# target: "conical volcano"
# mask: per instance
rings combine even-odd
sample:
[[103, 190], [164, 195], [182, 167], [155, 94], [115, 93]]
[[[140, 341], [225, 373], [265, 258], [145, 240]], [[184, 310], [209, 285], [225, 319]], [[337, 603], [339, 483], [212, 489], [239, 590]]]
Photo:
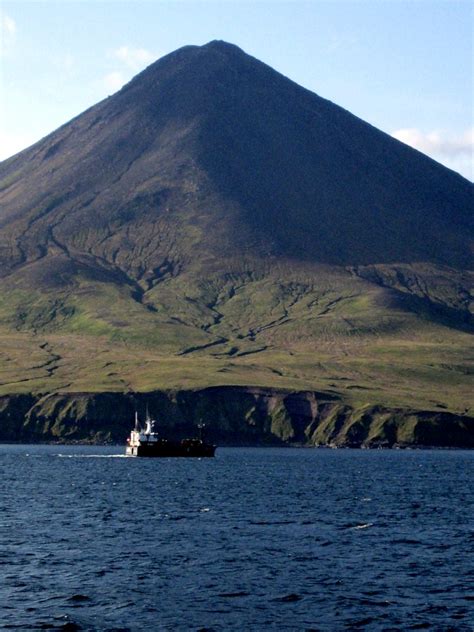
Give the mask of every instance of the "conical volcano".
[[[0, 325], [12, 349], [4, 353], [4, 391], [99, 390], [143, 390], [162, 387], [232, 384], [331, 389], [349, 399], [416, 404], [422, 388], [424, 406], [465, 409], [463, 350], [472, 327], [471, 313], [473, 186], [464, 178], [387, 135], [338, 106], [301, 87], [233, 45], [216, 40], [204, 46], [187, 46], [159, 59], [117, 92], [0, 166]], [[422, 357], [435, 368], [437, 384], [461, 376], [444, 400], [418, 365]], [[414, 376], [411, 387], [400, 388], [407, 361]], [[366, 370], [375, 353], [380, 369]], [[24, 353], [25, 344], [36, 353]]]
[[181, 256], [219, 257], [246, 253], [341, 265], [355, 265], [375, 263], [432, 262], [464, 267], [469, 264], [469, 221], [472, 229], [472, 187], [466, 180], [314, 94], [308, 92], [234, 46], [220, 41], [203, 46], [182, 48], [151, 65], [116, 94], [94, 107], [2, 166], [2, 240], [3, 266], [11, 267], [62, 249], [102, 257], [128, 269], [154, 267], [165, 254], [163, 241], [172, 242]]

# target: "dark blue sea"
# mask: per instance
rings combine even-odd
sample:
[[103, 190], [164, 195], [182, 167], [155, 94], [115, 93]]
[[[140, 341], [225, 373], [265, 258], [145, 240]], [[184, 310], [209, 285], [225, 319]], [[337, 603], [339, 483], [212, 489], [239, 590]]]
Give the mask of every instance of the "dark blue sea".
[[123, 457], [121, 447], [5, 446], [0, 446], [0, 628], [16, 630], [173, 630], [419, 630], [474, 630], [474, 451], [370, 451], [358, 450], [219, 448], [214, 459], [136, 459]]

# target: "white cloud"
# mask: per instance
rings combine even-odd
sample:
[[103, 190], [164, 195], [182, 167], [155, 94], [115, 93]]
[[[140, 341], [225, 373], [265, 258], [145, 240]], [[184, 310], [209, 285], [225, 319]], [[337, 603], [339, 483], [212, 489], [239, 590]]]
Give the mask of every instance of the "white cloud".
[[456, 134], [437, 130], [426, 133], [416, 128], [403, 128], [392, 133], [393, 137], [430, 156], [449, 167], [461, 173], [466, 177], [472, 179], [474, 171], [474, 128], [466, 129], [462, 134]]
[[141, 70], [150, 63], [156, 59], [155, 55], [149, 51], [143, 48], [135, 48], [125, 45], [120, 47], [107, 53], [107, 58], [115, 61], [114, 65], [121, 67], [113, 70], [103, 77], [102, 81], [104, 86], [110, 91], [114, 92], [121, 88], [126, 82], [130, 80], [135, 73]]
[[57, 61], [57, 65], [63, 69], [64, 70], [69, 71], [73, 68], [75, 64], [75, 60], [73, 56], [69, 53], [67, 53], [64, 55], [55, 61]]
[[125, 84], [126, 80], [122, 73], [119, 71], [114, 71], [109, 73], [103, 78], [103, 82], [105, 87], [112, 92], [114, 92], [118, 90]]
[[3, 130], [0, 130], [0, 161], [4, 160], [28, 147], [38, 140], [37, 136], [25, 134], [16, 134], [7, 132]]
[[108, 56], [111, 58], [119, 60], [122, 63], [128, 68], [136, 71], [141, 69], [155, 60], [156, 56], [149, 51], [143, 48], [134, 48], [124, 45], [110, 52]]
[[340, 35], [332, 34], [330, 37], [329, 42], [326, 48], [327, 53], [331, 53], [330, 54], [341, 51], [346, 52], [354, 47], [358, 42], [357, 38], [349, 36]]
[[15, 20], [10, 16], [4, 12], [5, 11], [0, 10], [0, 56], [6, 56], [15, 41], [17, 32], [17, 28]]
[[392, 133], [392, 136], [405, 143], [425, 153], [439, 153], [451, 156], [467, 153], [472, 153], [474, 146], [474, 128], [466, 130], [463, 134], [455, 135], [444, 132], [436, 131], [425, 133], [415, 128], [408, 128], [398, 130]]

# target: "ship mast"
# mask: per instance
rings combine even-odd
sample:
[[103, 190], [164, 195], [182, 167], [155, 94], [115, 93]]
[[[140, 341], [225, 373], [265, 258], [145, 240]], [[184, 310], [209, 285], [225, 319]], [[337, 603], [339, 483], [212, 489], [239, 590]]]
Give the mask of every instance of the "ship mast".
[[154, 421], [150, 416], [149, 412], [148, 403], [146, 406], [146, 415], [145, 430], [145, 434], [152, 434], [154, 431], [154, 426], [155, 422]]

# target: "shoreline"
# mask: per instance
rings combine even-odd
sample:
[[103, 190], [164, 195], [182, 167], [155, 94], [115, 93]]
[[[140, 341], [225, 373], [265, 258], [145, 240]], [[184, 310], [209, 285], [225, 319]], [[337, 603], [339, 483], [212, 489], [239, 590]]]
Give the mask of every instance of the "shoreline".
[[[422, 451], [473, 451], [474, 448], [470, 446], [445, 446], [408, 444], [404, 445], [398, 444], [391, 446], [323, 445], [285, 444], [280, 445], [258, 444], [237, 444], [223, 444], [217, 445], [217, 449], [226, 448], [238, 449], [241, 448], [246, 449], [250, 448], [261, 449], [281, 449], [286, 450], [290, 449], [305, 450], [334, 450], [353, 451], [357, 450], [366, 451], [407, 451], [411, 450]], [[16, 441], [0, 441], [0, 447], [5, 446], [46, 446], [69, 447], [98, 447], [103, 448], [107, 447], [121, 449], [125, 450], [125, 444], [110, 442], [64, 441], [38, 441], [34, 442]]]
[[136, 411], [141, 419], [147, 410], [156, 418], [160, 436], [179, 440], [199, 434], [199, 428], [204, 424], [206, 440], [220, 446], [277, 447], [313, 447], [379, 449], [474, 448], [474, 417], [459, 412], [395, 407], [374, 402], [352, 403], [336, 393], [312, 390], [297, 391], [270, 387], [242, 386], [222, 386], [198, 389], [160, 390], [145, 392], [55, 393], [0, 396], [0, 442], [84, 445], [122, 445], [130, 433]]

